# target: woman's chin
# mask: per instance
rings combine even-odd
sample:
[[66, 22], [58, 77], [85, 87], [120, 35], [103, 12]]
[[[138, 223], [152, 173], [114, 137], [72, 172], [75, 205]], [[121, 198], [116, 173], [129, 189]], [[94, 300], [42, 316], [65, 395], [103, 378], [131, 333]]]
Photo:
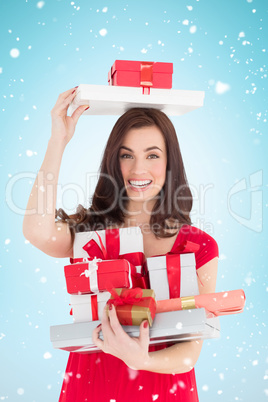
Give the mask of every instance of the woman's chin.
[[128, 199], [132, 202], [139, 203], [147, 203], [151, 201], [155, 202], [154, 196], [152, 195], [146, 194], [143, 192], [133, 194], [133, 192], [127, 192]]

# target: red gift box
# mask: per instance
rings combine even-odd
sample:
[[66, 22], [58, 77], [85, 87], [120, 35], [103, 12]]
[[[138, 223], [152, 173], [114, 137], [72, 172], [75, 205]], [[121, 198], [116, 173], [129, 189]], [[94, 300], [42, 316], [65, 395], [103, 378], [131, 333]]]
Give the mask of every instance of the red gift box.
[[75, 264], [66, 265], [64, 269], [67, 287], [67, 293], [74, 294], [96, 293], [100, 291], [108, 291], [113, 288], [131, 288], [135, 286], [135, 277], [136, 271], [135, 267], [126, 260], [102, 260], [94, 258], [94, 260], [75, 263]]
[[148, 88], [152, 87], [157, 88], [168, 89], [172, 88], [172, 83], [173, 63], [153, 62], [130, 61], [124, 60], [116, 60], [110, 70], [108, 74], [108, 81], [109, 85], [117, 86], [138, 87]]
[[136, 288], [132, 289], [110, 289], [111, 297], [108, 301], [106, 311], [109, 316], [109, 305], [112, 304], [115, 306], [118, 320], [123, 325], [140, 325], [143, 320], [148, 320], [149, 326], [152, 326], [153, 320], [155, 316], [156, 311], [156, 307], [155, 294], [153, 289], [147, 289]]

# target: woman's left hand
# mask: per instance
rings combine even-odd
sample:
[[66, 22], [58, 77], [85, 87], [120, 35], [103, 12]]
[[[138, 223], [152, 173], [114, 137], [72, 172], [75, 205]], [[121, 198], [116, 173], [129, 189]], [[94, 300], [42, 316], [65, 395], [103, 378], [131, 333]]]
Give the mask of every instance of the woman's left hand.
[[[129, 367], [133, 369], [140, 370], [145, 369], [149, 362], [149, 355], [148, 351], [149, 345], [149, 326], [148, 321], [143, 321], [140, 326], [140, 334], [138, 338], [130, 337], [123, 329], [118, 319], [115, 307], [111, 304], [112, 307], [109, 311], [109, 319], [104, 308], [101, 325], [97, 327], [93, 330], [92, 337], [93, 343], [103, 351], [103, 352], [108, 353], [122, 360]], [[100, 331], [102, 331], [104, 340], [102, 341], [98, 336]]]

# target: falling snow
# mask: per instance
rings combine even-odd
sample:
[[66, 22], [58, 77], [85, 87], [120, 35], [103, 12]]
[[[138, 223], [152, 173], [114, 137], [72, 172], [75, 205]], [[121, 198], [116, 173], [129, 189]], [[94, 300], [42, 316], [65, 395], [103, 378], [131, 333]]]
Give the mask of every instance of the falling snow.
[[13, 58], [18, 58], [20, 54], [20, 51], [16, 48], [14, 48], [10, 50], [10, 56]]
[[220, 82], [222, 81], [217, 81], [215, 87], [215, 92], [220, 95], [225, 93], [230, 90], [230, 85], [226, 83]]
[[100, 30], [99, 33], [100, 35], [104, 37], [105, 36], [107, 35], [107, 30], [104, 28]]
[[197, 29], [198, 28], [194, 25], [190, 27], [189, 32], [192, 34], [196, 33]]
[[42, 9], [44, 7], [45, 3], [44, 1], [39, 1], [36, 6], [38, 7], [36, 8]]
[[50, 352], [45, 352], [43, 356], [44, 359], [48, 359], [52, 358], [52, 356]]

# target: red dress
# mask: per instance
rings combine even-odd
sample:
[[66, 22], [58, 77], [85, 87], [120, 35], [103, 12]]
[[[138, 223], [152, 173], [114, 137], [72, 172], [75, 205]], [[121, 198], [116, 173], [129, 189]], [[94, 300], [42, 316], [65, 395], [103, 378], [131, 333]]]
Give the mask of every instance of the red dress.
[[[130, 369], [123, 361], [109, 354], [102, 352], [89, 354], [70, 353], [68, 362], [59, 400], [59, 402], [126, 402], [169, 401], [198, 402], [198, 398], [194, 368], [189, 372], [181, 374], [163, 374], [140, 370], [138, 371]], [[209, 235], [197, 228], [187, 225], [183, 225], [178, 234], [171, 251], [179, 244], [187, 240], [200, 244], [200, 248], [196, 253], [196, 267], [197, 269], [218, 255], [218, 247], [216, 241]], [[149, 350], [153, 351], [165, 348], [166, 344], [157, 346], [151, 346]]]

